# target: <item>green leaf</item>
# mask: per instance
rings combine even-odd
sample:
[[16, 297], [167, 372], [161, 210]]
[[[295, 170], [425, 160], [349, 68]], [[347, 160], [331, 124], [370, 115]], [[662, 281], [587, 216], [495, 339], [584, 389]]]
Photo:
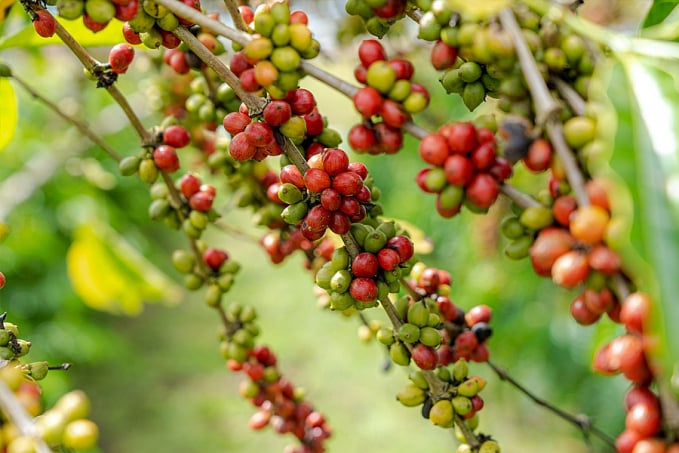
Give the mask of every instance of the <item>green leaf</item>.
[[121, 236], [103, 223], [91, 223], [79, 227], [75, 234], [75, 238], [67, 253], [67, 264], [69, 276], [76, 293], [91, 308], [116, 314], [135, 315], [141, 312], [144, 302], [155, 302], [178, 303], [182, 290], [145, 258]]
[[14, 89], [8, 78], [0, 78], [0, 105], [3, 113], [0, 116], [0, 153], [9, 144], [13, 137], [17, 126], [17, 101]]
[[658, 24], [664, 21], [676, 7], [679, 3], [679, 0], [655, 0], [652, 5], [643, 22], [642, 28], [647, 28]]
[[618, 124], [614, 155], [610, 163], [630, 188], [633, 204], [633, 221], [630, 246], [623, 253], [626, 263], [630, 263], [641, 290], [650, 294], [658, 308], [654, 313], [653, 328], [662, 341], [657, 353], [665, 365], [665, 371], [671, 372], [673, 364], [679, 361], [679, 331], [675, 325], [679, 312], [676, 296], [679, 292], [679, 280], [676, 274], [679, 264], [679, 82], [679, 62], [663, 62], [661, 67], [655, 60], [629, 56], [621, 59], [622, 65], [615, 69], [608, 93], [617, 110]]
[[[85, 27], [82, 20], [69, 21], [56, 17], [56, 18], [76, 40], [79, 44], [85, 47], [94, 46], [111, 46], [124, 41], [122, 33], [122, 23], [115, 19], [110, 22], [106, 28], [101, 31], [95, 33]], [[17, 32], [0, 40], [0, 50], [9, 48], [20, 47], [26, 48], [57, 44], [63, 44], [59, 37], [55, 35], [49, 38], [43, 38], [36, 34], [30, 22], [28, 25]]]

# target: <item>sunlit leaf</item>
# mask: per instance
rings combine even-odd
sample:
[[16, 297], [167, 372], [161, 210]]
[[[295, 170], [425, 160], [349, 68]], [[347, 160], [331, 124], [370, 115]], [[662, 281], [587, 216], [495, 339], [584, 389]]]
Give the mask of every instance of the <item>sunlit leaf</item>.
[[17, 122], [17, 102], [15, 93], [12, 85], [7, 78], [0, 78], [0, 108], [1, 112], [0, 117], [0, 152], [2, 152], [12, 139], [16, 130]]
[[151, 263], [147, 260], [122, 237], [103, 224], [95, 223], [81, 226], [75, 233], [75, 238], [67, 253], [67, 264], [69, 276], [75, 291], [90, 308], [117, 314], [135, 315], [141, 312], [144, 302], [155, 302], [176, 303], [182, 291]]
[[655, 0], [652, 5], [643, 22], [642, 27], [645, 28], [656, 25], [664, 21], [676, 7], [679, 3], [679, 0]]
[[[82, 20], [78, 20], [68, 21], [57, 17], [57, 19], [75, 39], [79, 44], [85, 47], [94, 46], [110, 46], [124, 41], [122, 33], [122, 23], [115, 19], [111, 21], [107, 27], [101, 31], [95, 33], [85, 27]], [[57, 35], [47, 38], [39, 37], [30, 23], [27, 26], [17, 32], [13, 35], [0, 39], [0, 50], [9, 48], [18, 47], [26, 48], [57, 44], [63, 44]]]
[[650, 293], [659, 303], [660, 309], [656, 311], [654, 326], [661, 338], [659, 354], [665, 361], [666, 370], [671, 370], [671, 364], [679, 361], [679, 331], [674, 325], [679, 317], [679, 306], [676, 302], [679, 286], [676, 271], [679, 267], [679, 82], [676, 78], [679, 73], [679, 62], [672, 63], [664, 62], [661, 67], [653, 60], [634, 57], [622, 58], [622, 68], [617, 68], [611, 81], [609, 95], [616, 108], [619, 121], [612, 164], [615, 170], [629, 185], [634, 205], [634, 218], [632, 230], [629, 254], [637, 253], [644, 258], [645, 263], [627, 261], [633, 264], [635, 275], [639, 276], [640, 289]]

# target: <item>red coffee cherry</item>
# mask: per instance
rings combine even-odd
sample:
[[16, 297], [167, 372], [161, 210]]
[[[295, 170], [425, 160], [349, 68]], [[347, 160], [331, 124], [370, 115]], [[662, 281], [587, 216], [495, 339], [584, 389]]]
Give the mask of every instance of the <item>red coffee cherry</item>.
[[319, 232], [324, 232], [327, 228], [330, 222], [331, 212], [319, 205], [317, 205], [310, 209], [306, 217], [304, 222], [309, 231], [318, 233]]
[[217, 271], [228, 258], [228, 254], [224, 251], [220, 249], [213, 248], [209, 248], [205, 250], [202, 256], [203, 260], [212, 270]]
[[332, 182], [332, 187], [336, 190], [342, 195], [347, 196], [353, 196], [363, 185], [363, 181], [360, 176], [356, 173], [352, 171], [347, 171], [339, 174], [335, 176]]
[[330, 211], [337, 211], [340, 207], [342, 203], [343, 199], [342, 195], [334, 189], [328, 188], [321, 193], [320, 199], [321, 205]]
[[484, 209], [490, 207], [498, 197], [500, 191], [498, 183], [493, 177], [486, 173], [479, 173], [474, 175], [466, 188], [465, 194], [468, 200], [480, 208]]
[[176, 148], [182, 148], [188, 145], [191, 139], [188, 131], [183, 126], [177, 125], [171, 125], [166, 128], [163, 132], [163, 142], [168, 145], [172, 146]]
[[[142, 43], [141, 38], [138, 33], [133, 30], [126, 21], [123, 25], [123, 35], [125, 39], [128, 43], [133, 45], [137, 45]], [[179, 73], [181, 72], [175, 71]], [[183, 54], [182, 57], [183, 60]]]
[[180, 165], [178, 157], [175, 149], [168, 145], [161, 145], [156, 147], [153, 153], [153, 159], [157, 167], [162, 170], [172, 173], [178, 170]]
[[460, 122], [458, 123], [448, 124], [441, 127], [439, 132], [446, 137], [450, 150], [455, 153], [464, 154], [471, 153], [478, 145], [476, 130], [473, 124], [468, 122]]
[[392, 237], [388, 240], [386, 246], [389, 248], [393, 249], [398, 253], [400, 261], [399, 265], [400, 264], [404, 263], [412, 257], [414, 253], [414, 246], [411, 240], [405, 236], [400, 235]]
[[291, 183], [300, 189], [306, 188], [303, 176], [297, 167], [293, 163], [285, 166], [281, 169], [280, 178], [281, 183]]
[[5, 273], [0, 272], [0, 289], [1, 289], [5, 286], [6, 282], [6, 278], [4, 274]]
[[585, 303], [584, 298], [581, 294], [572, 301], [570, 308], [570, 312], [572, 316], [576, 322], [582, 325], [590, 325], [598, 321], [601, 316], [601, 313], [596, 313], [590, 310]]
[[348, 171], [354, 172], [355, 173], [359, 175], [362, 180], [365, 180], [368, 174], [368, 170], [366, 165], [364, 163], [355, 161], [357, 162], [351, 162], [348, 167]]
[[409, 118], [409, 116], [402, 108], [400, 104], [390, 99], [385, 99], [382, 103], [379, 113], [385, 123], [391, 127], [396, 128], [402, 127]]
[[558, 258], [570, 250], [575, 245], [575, 241], [567, 231], [559, 228], [552, 227], [541, 230], [530, 249], [530, 255], [533, 268], [538, 275], [545, 276], [551, 275], [551, 270], [554, 263]]
[[625, 422], [627, 429], [638, 432], [643, 437], [650, 437], [658, 433], [661, 427], [662, 420], [659, 409], [657, 405], [646, 404], [640, 402], [630, 408], [629, 412], [627, 414]]
[[399, 151], [403, 144], [403, 134], [399, 128], [394, 128], [383, 122], [375, 125], [375, 131], [378, 142], [379, 150], [387, 154], [393, 154]]
[[472, 165], [475, 170], [480, 171], [485, 171], [489, 169], [495, 161], [496, 155], [496, 151], [494, 143], [485, 143], [478, 146], [471, 154], [470, 160]]
[[551, 273], [553, 281], [558, 285], [563, 286], [568, 288], [576, 286], [585, 280], [589, 272], [589, 267], [587, 255], [579, 251], [571, 250], [558, 257], [554, 262], [552, 266]]
[[308, 90], [303, 88], [292, 90], [286, 99], [290, 104], [293, 113], [297, 115], [305, 115], [310, 113], [316, 105], [315, 99], [312, 93]]
[[528, 149], [528, 153], [523, 160], [525, 166], [532, 172], [541, 172], [546, 170], [551, 166], [552, 152], [552, 148], [550, 143], [546, 139], [539, 138], [532, 142]]
[[343, 150], [336, 148], [329, 148], [324, 151], [322, 155], [323, 169], [331, 176], [335, 176], [348, 170], [349, 166], [349, 159], [347, 155]]
[[358, 90], [353, 97], [353, 103], [359, 113], [366, 119], [379, 114], [383, 101], [381, 94], [374, 88], [369, 86], [367, 86]]
[[569, 195], [564, 195], [555, 199], [552, 209], [555, 220], [562, 226], [568, 227], [570, 221], [570, 217], [573, 212], [577, 209], [577, 203], [574, 197]]
[[650, 317], [651, 305], [651, 301], [647, 294], [636, 292], [629, 295], [623, 302], [621, 307], [620, 316], [621, 321], [629, 332], [640, 333], [644, 332]]
[[470, 160], [466, 156], [455, 154], [446, 158], [444, 165], [445, 176], [448, 183], [456, 186], [463, 187], [467, 185], [471, 180], [474, 174], [474, 170]]
[[270, 125], [265, 122], [255, 121], [247, 125], [243, 133], [249, 135], [249, 140], [255, 147], [263, 147], [268, 145], [275, 141], [273, 130]]
[[42, 37], [45, 38], [53, 36], [56, 31], [56, 21], [52, 15], [46, 10], [39, 10], [35, 12], [36, 15], [33, 21], [33, 26], [37, 34]]
[[348, 142], [351, 147], [358, 152], [369, 152], [376, 146], [377, 140], [374, 130], [364, 124], [356, 124], [350, 130], [348, 136]]
[[112, 47], [109, 53], [108, 60], [112, 71], [119, 74], [125, 73], [127, 70], [134, 57], [134, 48], [127, 44], [121, 43]]
[[359, 254], [352, 260], [351, 269], [352, 274], [356, 277], [374, 277], [377, 273], [379, 264], [377, 256], [372, 253], [367, 252], [363, 252]]
[[289, 120], [292, 114], [292, 110], [289, 103], [281, 100], [273, 100], [264, 108], [263, 115], [264, 121], [270, 125], [276, 127], [280, 126]]
[[378, 252], [377, 256], [379, 264], [379, 267], [387, 271], [390, 271], [396, 268], [401, 262], [401, 260], [398, 252], [391, 248], [383, 248]]
[[638, 432], [631, 430], [627, 429], [620, 434], [615, 441], [616, 453], [633, 453], [634, 448], [637, 443], [644, 438]]
[[629, 389], [625, 396], [625, 409], [628, 411], [637, 404], [641, 403], [651, 405], [658, 405], [659, 403], [658, 397], [647, 387], [643, 386], [636, 386]]
[[492, 315], [492, 309], [488, 305], [482, 304], [472, 307], [465, 315], [465, 320], [469, 326], [473, 326], [478, 323], [482, 322], [485, 323], [489, 323], [491, 319]]
[[244, 131], [247, 126], [252, 122], [249, 116], [240, 112], [230, 112], [224, 117], [223, 121], [223, 125], [227, 132], [234, 136]]
[[351, 281], [349, 291], [351, 296], [356, 300], [362, 302], [371, 302], [377, 300], [378, 290], [377, 283], [371, 278], [356, 278]]
[[193, 174], [187, 173], [182, 176], [178, 182], [179, 188], [183, 195], [188, 199], [193, 195], [198, 192], [199, 192], [201, 183], [199, 179]]
[[427, 163], [438, 166], [443, 166], [449, 154], [448, 145], [446, 138], [439, 134], [429, 134], [421, 140], [418, 150], [421, 158]]
[[239, 161], [246, 161], [252, 159], [257, 151], [256, 147], [252, 141], [249, 134], [242, 132], [235, 135], [232, 139], [229, 145], [229, 154], [235, 159]]
[[396, 76], [396, 80], [409, 80], [412, 78], [414, 71], [414, 67], [412, 63], [408, 60], [395, 58], [388, 61], [388, 64], [394, 69]]
[[306, 133], [310, 136], [320, 135], [325, 127], [324, 120], [322, 116], [316, 107], [314, 107], [311, 112], [303, 116], [306, 124]]
[[381, 43], [374, 39], [363, 40], [360, 45], [358, 51], [359, 58], [363, 67], [368, 68], [375, 61], [387, 60], [387, 55], [385, 50]]
[[315, 193], [321, 193], [326, 189], [330, 188], [331, 184], [331, 179], [329, 174], [325, 170], [316, 168], [310, 168], [305, 172], [304, 177], [305, 184], [308, 190]]
[[340, 235], [348, 233], [350, 230], [352, 220], [343, 213], [337, 212], [332, 212], [331, 215], [328, 227], [335, 233]]
[[413, 348], [411, 358], [420, 369], [427, 370], [431, 370], [435, 369], [438, 363], [438, 357], [437, 353], [435, 349], [429, 346], [427, 346], [421, 343], [419, 343]]
[[192, 195], [189, 200], [189, 204], [191, 208], [202, 212], [206, 212], [210, 210], [213, 204], [214, 196], [205, 191], [201, 191]]
[[434, 68], [438, 70], [444, 70], [454, 66], [457, 58], [457, 48], [449, 46], [439, 39], [432, 48], [430, 56], [430, 60]]

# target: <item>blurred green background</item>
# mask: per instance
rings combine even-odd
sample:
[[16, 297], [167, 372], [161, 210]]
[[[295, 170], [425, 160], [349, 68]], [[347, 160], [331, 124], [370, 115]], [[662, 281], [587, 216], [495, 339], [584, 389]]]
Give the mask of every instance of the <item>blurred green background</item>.
[[[173, 280], [181, 280], [169, 263], [173, 249], [187, 245], [183, 236], [149, 220], [147, 190], [137, 178], [120, 178], [114, 162], [17, 86], [20, 126], [10, 146], [0, 156], [0, 208], [12, 232], [0, 246], [0, 267], [9, 282], [0, 293], [0, 310], [21, 327], [21, 336], [34, 342], [29, 359], [74, 363], [69, 372], [52, 372], [44, 382], [46, 405], [72, 387], [83, 388], [93, 400], [93, 418], [101, 428], [102, 452], [276, 452], [293, 440], [267, 430], [257, 434], [246, 427], [253, 408], [237, 395], [239, 378], [225, 368], [217, 337], [219, 322], [215, 312], [204, 304], [201, 293], [179, 293], [180, 304], [147, 304], [139, 316], [125, 317], [92, 310], [80, 301], [70, 286], [65, 257], [75, 230], [82, 221], [97, 219], [107, 224]], [[623, 427], [622, 397], [626, 385], [622, 378], [596, 376], [588, 369], [595, 346], [616, 333], [607, 321], [590, 328], [578, 326], [569, 316], [568, 306], [575, 293], [556, 288], [550, 281], [535, 276], [528, 262], [506, 260], [496, 224], [510, 209], [502, 202], [485, 217], [467, 213], [448, 221], [434, 215], [434, 198], [418, 190], [412, 181], [421, 166], [415, 141], [408, 139], [399, 156], [351, 156], [365, 161], [381, 190], [385, 214], [406, 221], [423, 230], [435, 246], [426, 263], [452, 272], [452, 298], [465, 309], [484, 302], [494, 308], [491, 359], [537, 394], [569, 412], [589, 414], [596, 425], [614, 437]], [[242, 236], [209, 231], [208, 242], [225, 249], [244, 266], [226, 300], [254, 304], [258, 309], [263, 341], [276, 349], [282, 371], [296, 384], [305, 388], [310, 400], [327, 415], [334, 433], [328, 444], [329, 452], [454, 452], [457, 444], [451, 432], [438, 429], [413, 410], [396, 403], [395, 394], [407, 381], [403, 368], [383, 373], [384, 351], [377, 343], [363, 344], [357, 337], [358, 320], [323, 310], [317, 306], [311, 278], [298, 255], [275, 267], [254, 241], [244, 241]], [[0, 57], [25, 79], [69, 113], [84, 119], [122, 154], [137, 153], [138, 141], [106, 94], [84, 78], [72, 55], [56, 47], [35, 50], [3, 51]], [[590, 451], [580, 432], [498, 380], [486, 365], [473, 365], [473, 372], [488, 378], [480, 429], [498, 438], [505, 452], [570, 452], [607, 451], [595, 441]], [[139, 55], [129, 73], [118, 82], [150, 127], [161, 119], [147, 103], [159, 81], [147, 56]], [[447, 118], [464, 118], [458, 98], [443, 97], [434, 73], [426, 72], [425, 51], [415, 55], [418, 79], [434, 92], [432, 112], [417, 120], [432, 130]], [[302, 82], [316, 94], [320, 110], [343, 135], [357, 119], [348, 100], [310, 80]], [[228, 195], [216, 176], [210, 179], [218, 188], [218, 202], [226, 223], [259, 237], [246, 212], [231, 210]], [[349, 81], [355, 60], [349, 51], [333, 50], [332, 58], [319, 63]], [[409, 49], [410, 43], [395, 40], [389, 52]], [[383, 319], [379, 308], [365, 312], [370, 319]], [[107, 49], [91, 49], [101, 60]]]

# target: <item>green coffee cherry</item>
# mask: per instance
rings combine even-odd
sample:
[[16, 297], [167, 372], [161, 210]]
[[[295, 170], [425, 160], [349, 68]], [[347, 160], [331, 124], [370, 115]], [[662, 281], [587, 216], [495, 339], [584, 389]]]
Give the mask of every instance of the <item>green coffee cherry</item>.
[[468, 397], [470, 398], [476, 395], [480, 390], [477, 381], [472, 379], [468, 379], [460, 384], [457, 389], [458, 395]]
[[471, 401], [469, 398], [462, 396], [457, 396], [452, 399], [452, 403], [454, 411], [458, 414], [463, 416], [471, 412], [473, 408]]
[[429, 390], [429, 385], [423, 374], [421, 370], [415, 370], [409, 374], [409, 378], [414, 385], [419, 388], [423, 390]]
[[466, 83], [471, 83], [476, 81], [480, 79], [483, 72], [481, 67], [477, 62], [469, 61], [462, 64], [459, 68], [459, 75], [460, 79]]
[[416, 326], [421, 327], [427, 326], [429, 319], [430, 311], [422, 301], [419, 301], [412, 304], [408, 309], [407, 313], [407, 317], [408, 323], [412, 324]]
[[140, 156], [127, 156], [120, 161], [119, 166], [120, 171], [123, 176], [130, 176], [134, 174], [138, 171], [141, 160]]
[[306, 215], [308, 211], [308, 207], [307, 202], [301, 201], [296, 203], [291, 204], [284, 209], [281, 215], [282, 219], [287, 223], [291, 225], [296, 225], [302, 221]]
[[346, 269], [349, 265], [351, 261], [351, 258], [348, 251], [346, 247], [342, 247], [336, 248], [333, 252], [330, 263], [331, 268], [335, 270]]
[[189, 274], [185, 275], [184, 280], [184, 285], [187, 289], [192, 290], [196, 290], [200, 288], [203, 284], [203, 279], [199, 276], [190, 272]]
[[351, 296], [349, 292], [340, 293], [338, 292], [330, 292], [330, 305], [331, 309], [339, 311], [343, 311], [348, 309], [355, 305], [355, 300]]
[[505, 254], [508, 258], [512, 259], [517, 260], [524, 258], [529, 255], [530, 249], [533, 243], [533, 235], [524, 235], [512, 241], [505, 249]]
[[149, 214], [150, 218], [154, 220], [158, 220], [162, 218], [167, 215], [171, 208], [169, 202], [165, 199], [156, 199], [158, 200], [153, 200], [149, 207]]
[[432, 327], [423, 327], [420, 331], [419, 341], [427, 346], [436, 347], [440, 344], [442, 340], [441, 335], [439, 331]]
[[453, 406], [450, 400], [444, 399], [435, 403], [432, 407], [429, 417], [430, 421], [434, 424], [438, 426], [444, 427], [448, 427], [452, 426], [454, 419], [454, 413]]
[[303, 195], [300, 189], [294, 185], [290, 183], [283, 183], [279, 188], [278, 192], [278, 196], [280, 200], [289, 205], [295, 204], [303, 199]]
[[399, 329], [398, 335], [400, 340], [407, 343], [415, 343], [419, 340], [420, 336], [420, 328], [414, 324], [408, 323], [404, 323]]
[[74, 20], [82, 16], [85, 9], [85, 2], [82, 0], [57, 0], [57, 11], [60, 16], [65, 19], [70, 20]]
[[475, 82], [466, 85], [463, 90], [462, 95], [463, 101], [467, 108], [471, 111], [475, 110], [484, 100], [486, 95], [484, 85], [480, 82]]
[[552, 210], [544, 206], [531, 206], [524, 210], [519, 219], [524, 226], [535, 231], [540, 230], [552, 224], [554, 221]]
[[404, 344], [400, 342], [396, 342], [390, 346], [390, 357], [393, 362], [398, 365], [404, 366], [408, 366], [410, 362], [410, 354]]
[[397, 400], [407, 407], [415, 407], [420, 405], [425, 402], [426, 396], [425, 391], [412, 384], [408, 384], [398, 392], [396, 396]]
[[343, 269], [335, 272], [332, 277], [330, 283], [331, 291], [342, 293], [347, 292], [351, 283], [352, 279], [351, 273], [347, 269]]
[[377, 340], [384, 345], [389, 346], [393, 344], [395, 340], [394, 333], [392, 328], [382, 327], [377, 331], [376, 336]]
[[45, 378], [48, 372], [49, 368], [49, 364], [45, 360], [40, 362], [35, 362], [28, 364], [28, 370], [31, 377], [36, 380], [41, 380]]
[[332, 262], [325, 263], [317, 272], [315, 279], [316, 284], [323, 289], [327, 290], [331, 290], [330, 282], [332, 278], [336, 271], [332, 266]]
[[147, 158], [142, 160], [139, 166], [139, 176], [142, 181], [148, 184], [152, 184], [157, 180], [159, 173], [158, 169], [152, 159]]
[[366, 236], [363, 245], [364, 250], [368, 252], [375, 253], [379, 252], [385, 246], [388, 239], [386, 235], [383, 231], [375, 230]]

